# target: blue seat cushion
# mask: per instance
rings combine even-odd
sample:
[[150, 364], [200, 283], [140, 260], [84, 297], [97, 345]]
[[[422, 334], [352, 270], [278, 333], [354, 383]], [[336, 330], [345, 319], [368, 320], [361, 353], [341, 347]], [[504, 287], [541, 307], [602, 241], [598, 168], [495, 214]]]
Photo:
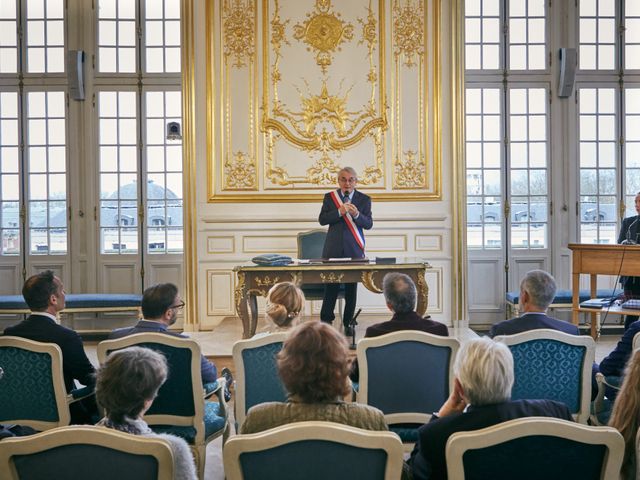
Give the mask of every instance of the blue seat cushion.
[[65, 303], [67, 308], [91, 308], [114, 307], [139, 307], [141, 304], [142, 296], [135, 294], [70, 294], [66, 296]]
[[[65, 300], [66, 308], [98, 308], [121, 307], [140, 307], [142, 296], [137, 294], [100, 294], [87, 293], [83, 294], [67, 294]], [[5, 309], [29, 309], [22, 295], [0, 295], [0, 310]]]
[[[205, 402], [204, 422], [205, 426], [205, 439], [217, 433], [225, 428], [226, 419], [221, 415], [219, 402]], [[187, 443], [192, 444], [195, 442], [196, 431], [194, 427], [184, 426], [160, 425], [150, 425], [150, 428], [156, 433], [169, 433], [183, 438]]]
[[0, 309], [26, 309], [28, 308], [26, 304], [22, 295], [2, 295], [0, 298]]
[[[557, 291], [552, 304], [572, 304], [572, 290], [557, 290]], [[598, 289], [595, 296], [599, 298], [606, 297], [610, 297], [616, 294], [622, 293], [620, 289], [616, 290], [608, 289]], [[520, 291], [506, 292], [506, 302], [513, 304], [518, 304]], [[579, 303], [591, 299], [590, 290], [579, 290]]]

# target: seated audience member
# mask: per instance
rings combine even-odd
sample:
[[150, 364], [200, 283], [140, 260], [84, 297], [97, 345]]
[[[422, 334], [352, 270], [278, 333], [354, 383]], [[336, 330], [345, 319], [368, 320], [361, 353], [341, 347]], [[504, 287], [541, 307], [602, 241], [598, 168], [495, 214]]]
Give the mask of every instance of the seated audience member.
[[[385, 275], [383, 281], [383, 292], [387, 307], [394, 314], [390, 320], [372, 325], [366, 329], [365, 337], [376, 337], [393, 332], [405, 330], [416, 330], [442, 336], [448, 336], [448, 328], [442, 323], [431, 320], [429, 316], [421, 317], [415, 310], [417, 299], [416, 287], [412, 279], [406, 274], [393, 272]], [[359, 380], [359, 373], [357, 361], [354, 361], [353, 371], [350, 376], [355, 383]]]
[[554, 278], [546, 272], [541, 270], [533, 270], [526, 273], [520, 284], [519, 307], [520, 316], [512, 319], [500, 322], [492, 326], [489, 336], [493, 338], [498, 335], [511, 335], [535, 329], [554, 329], [568, 334], [579, 335], [579, 330], [577, 326], [561, 320], [550, 317], [546, 314], [547, 308], [554, 300], [557, 288]]
[[609, 423], [609, 425], [619, 430], [625, 441], [625, 450], [622, 468], [622, 479], [627, 480], [636, 479], [637, 464], [635, 440], [640, 422], [640, 350], [636, 350], [631, 357], [624, 372], [624, 379], [620, 390], [615, 401]]
[[303, 293], [296, 285], [291, 282], [282, 282], [276, 284], [269, 290], [266, 300], [266, 310], [265, 314], [267, 325], [261, 333], [255, 335], [254, 338], [274, 333], [287, 331], [296, 326], [300, 321], [300, 315], [304, 304], [305, 298]]
[[[601, 361], [599, 365], [595, 365], [593, 374], [592, 383], [595, 383], [595, 373], [599, 371], [606, 376], [622, 377], [624, 369], [633, 351], [633, 339], [636, 334], [640, 332], [640, 322], [634, 321], [625, 330], [621, 338], [612, 352], [611, 352]], [[618, 390], [606, 387], [606, 396], [611, 400], [615, 400]], [[597, 386], [594, 386], [592, 391], [597, 392]]]
[[[185, 304], [179, 297], [177, 287], [171, 283], [163, 283], [149, 287], [144, 291], [141, 304], [143, 319], [138, 321], [135, 326], [116, 329], [109, 334], [109, 339], [115, 339], [138, 333], [163, 333], [183, 338], [189, 338], [185, 335], [169, 331], [168, 327], [174, 325], [177, 319], [178, 310], [182, 309]], [[217, 367], [203, 356], [201, 356], [201, 373], [203, 383], [210, 383], [217, 380]]]
[[[388, 430], [383, 413], [376, 408], [361, 404], [344, 402], [343, 397], [351, 394], [351, 386], [348, 377], [351, 367], [347, 340], [344, 336], [327, 323], [315, 321], [301, 324], [292, 330], [277, 358], [279, 374], [288, 393], [288, 402], [266, 402], [250, 408], [241, 429], [241, 434], [255, 433], [291, 423], [305, 421], [325, 421], [339, 423], [367, 430], [378, 431]], [[408, 466], [404, 464], [402, 478], [411, 478]]]
[[174, 460], [174, 480], [196, 480], [197, 476], [193, 457], [186, 441], [176, 436], [168, 434], [155, 434], [143, 419], [143, 415], [151, 406], [161, 386], [167, 378], [168, 368], [165, 358], [161, 353], [146, 348], [131, 347], [110, 353], [104, 365], [98, 369], [96, 389], [97, 402], [104, 408], [105, 416], [97, 425], [136, 435], [162, 439], [169, 442]]
[[454, 390], [440, 410], [434, 414], [430, 422], [420, 427], [418, 441], [412, 453], [410, 462], [415, 480], [431, 479], [436, 480], [448, 478], [445, 457], [445, 447], [450, 436], [456, 432], [477, 430], [509, 420], [530, 416], [541, 416], [572, 420], [571, 413], [566, 405], [552, 400], [510, 400], [512, 387], [514, 382], [514, 367], [512, 354], [507, 346], [485, 337], [465, 342], [459, 351], [454, 364]]
[[346, 339], [330, 325], [319, 322], [306, 322], [295, 328], [285, 342], [277, 360], [279, 374], [288, 393], [288, 402], [268, 402], [254, 406], [249, 410], [241, 429], [241, 433], [254, 433], [294, 422], [315, 420], [336, 422], [370, 430], [388, 430], [383, 415], [378, 409], [369, 406], [344, 402], [343, 397], [351, 392], [348, 375], [351, 368]]
[[[25, 301], [31, 310], [31, 314], [19, 324], [5, 328], [4, 335], [21, 337], [35, 341], [56, 344], [60, 347], [62, 353], [64, 382], [68, 393], [76, 387], [74, 380], [86, 386], [93, 386], [95, 382], [94, 375], [94, 368], [85, 353], [82, 340], [76, 332], [59, 324], [56, 314], [65, 308], [65, 292], [63, 284], [53, 271], [48, 270], [32, 276], [27, 279], [21, 291]], [[77, 424], [94, 423], [98, 414], [94, 398], [90, 397], [79, 402], [75, 402], [70, 405], [71, 423]]]

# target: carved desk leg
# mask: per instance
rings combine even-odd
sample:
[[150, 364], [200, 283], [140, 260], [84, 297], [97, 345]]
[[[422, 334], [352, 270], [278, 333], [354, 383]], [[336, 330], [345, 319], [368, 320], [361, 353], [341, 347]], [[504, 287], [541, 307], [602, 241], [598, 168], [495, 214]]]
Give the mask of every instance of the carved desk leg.
[[248, 305], [250, 317], [250, 331], [248, 337], [249, 338], [255, 335], [256, 330], [257, 326], [258, 310], [257, 303], [257, 298], [256, 294], [251, 291], [249, 293], [247, 305]]
[[243, 325], [243, 339], [249, 338], [250, 336], [249, 314], [248, 303], [248, 288], [245, 277], [245, 273], [241, 272], [237, 272], [237, 279], [238, 281], [234, 292], [236, 313], [241, 320]]

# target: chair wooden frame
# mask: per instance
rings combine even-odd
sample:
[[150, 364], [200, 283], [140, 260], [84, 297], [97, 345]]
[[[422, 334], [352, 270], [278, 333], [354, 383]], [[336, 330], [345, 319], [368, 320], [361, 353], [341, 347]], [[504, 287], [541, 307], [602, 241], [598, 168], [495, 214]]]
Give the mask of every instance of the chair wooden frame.
[[[451, 352], [448, 369], [449, 387], [449, 395], [453, 390], [454, 380], [453, 368], [454, 362], [461, 344], [455, 337], [445, 337], [424, 332], [411, 330], [405, 330], [390, 333], [381, 336], [361, 339], [358, 343], [356, 348], [359, 371], [359, 388], [355, 398], [358, 403], [369, 404], [369, 371], [367, 359], [367, 350], [401, 342], [416, 342], [438, 347], [450, 348]], [[416, 412], [385, 414], [385, 420], [388, 425], [404, 423], [426, 423], [431, 419], [431, 414]], [[405, 447], [406, 451], [411, 451], [414, 443], [407, 443]], [[396, 392], [399, 396], [403, 392]], [[426, 364], [421, 368], [427, 368]]]
[[234, 409], [235, 419], [238, 432], [247, 415], [246, 401], [246, 381], [244, 360], [242, 354], [243, 350], [257, 348], [273, 343], [284, 342], [288, 335], [286, 332], [279, 332], [255, 338], [248, 339], [235, 342], [232, 348], [232, 356], [235, 368], [235, 398]]
[[[201, 351], [199, 345], [192, 339], [182, 338], [160, 333], [139, 333], [117, 339], [101, 341], [97, 347], [97, 355], [101, 365], [105, 362], [108, 352], [138, 345], [144, 343], [155, 343], [177, 348], [185, 348], [191, 350], [191, 381], [193, 386], [194, 416], [161, 415], [157, 414], [143, 416], [144, 420], [150, 425], [169, 425], [193, 427], [196, 432], [194, 444], [189, 446], [194, 453], [200, 479], [204, 479], [204, 469], [206, 457], [206, 444], [223, 434], [223, 445], [229, 434], [228, 412], [223, 392], [224, 392], [225, 381], [224, 377], [217, 378], [220, 386], [216, 392], [220, 406], [220, 411], [225, 420], [225, 428], [205, 439], [204, 412], [205, 392], [202, 381], [201, 372]], [[201, 402], [195, 400], [202, 398]]]
[[446, 444], [446, 459], [448, 478], [460, 480], [465, 480], [463, 457], [466, 451], [494, 446], [514, 439], [540, 435], [557, 437], [592, 445], [600, 444], [608, 446], [608, 453], [605, 457], [602, 473], [600, 478], [604, 480], [618, 478], [625, 447], [623, 438], [616, 429], [609, 427], [595, 427], [583, 425], [565, 420], [546, 417], [528, 417], [507, 421], [493, 426], [478, 430], [466, 432], [459, 432], [451, 435]]
[[27, 437], [12, 438], [3, 440], [0, 450], [0, 471], [8, 472], [10, 480], [19, 480], [12, 458], [13, 456], [34, 454], [53, 449], [61, 446], [90, 444], [132, 454], [153, 456], [158, 461], [158, 480], [173, 480], [174, 472], [174, 461], [172, 451], [168, 442], [162, 439], [137, 436], [98, 426], [68, 426], [58, 428]]
[[[20, 337], [12, 336], [2, 336], [0, 339], [0, 348], [7, 347], [12, 347], [39, 353], [43, 353], [49, 355], [51, 359], [51, 369], [52, 381], [58, 415], [58, 422], [52, 422], [20, 418], [12, 419], [3, 419], [4, 423], [26, 425], [40, 431], [54, 428], [69, 425], [70, 421], [70, 414], [69, 405], [72, 401], [72, 396], [67, 394], [64, 382], [62, 352], [59, 346], [53, 343], [47, 343], [39, 342]], [[8, 372], [3, 368], [5, 376]], [[0, 378], [0, 388], [2, 388], [1, 384], [2, 380]]]
[[494, 341], [499, 341], [510, 347], [531, 341], [538, 340], [553, 340], [575, 346], [582, 346], [586, 349], [582, 364], [581, 381], [580, 407], [577, 413], [573, 414], [576, 421], [580, 423], [586, 424], [590, 415], [591, 397], [591, 384], [592, 366], [595, 360], [595, 341], [589, 336], [579, 336], [566, 333], [551, 329], [536, 329], [512, 335], [502, 335], [494, 337]]
[[[387, 453], [387, 461], [385, 471], [385, 480], [397, 480], [400, 476], [402, 470], [403, 460], [402, 444], [395, 433], [384, 431], [370, 431], [332, 422], [311, 421], [293, 423], [253, 434], [237, 435], [228, 440], [223, 454], [224, 470], [228, 480], [244, 480], [239, 458], [243, 453], [267, 450], [290, 443], [309, 440], [318, 440], [335, 442], [358, 448], [381, 449]], [[281, 467], [286, 470], [286, 464]]]

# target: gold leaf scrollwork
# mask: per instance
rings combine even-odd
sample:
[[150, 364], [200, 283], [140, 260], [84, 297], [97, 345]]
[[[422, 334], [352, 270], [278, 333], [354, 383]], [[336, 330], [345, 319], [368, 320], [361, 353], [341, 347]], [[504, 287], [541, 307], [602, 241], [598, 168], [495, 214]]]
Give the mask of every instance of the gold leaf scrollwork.
[[245, 1], [239, 0], [225, 0], [223, 10], [223, 17], [222, 21], [223, 27], [224, 49], [223, 51], [225, 58], [234, 57], [234, 61], [233, 65], [238, 68], [245, 66], [248, 58], [252, 59], [255, 53], [255, 38], [254, 33], [255, 17], [254, 0], [249, 0]]
[[274, 277], [272, 280], [270, 276], [266, 275], [264, 278], [256, 277], [255, 280], [256, 285], [260, 287], [270, 287], [275, 284], [279, 281], [279, 277]]
[[361, 279], [363, 285], [370, 291], [376, 293], [382, 293], [382, 289], [375, 284], [375, 280], [374, 278], [377, 272], [378, 271], [367, 271], [362, 273]]
[[420, 158], [416, 159], [416, 151], [409, 150], [404, 152], [405, 158], [403, 159], [397, 158], [394, 162], [394, 188], [418, 188], [426, 186], [426, 166], [424, 158]]
[[254, 162], [246, 153], [239, 151], [234, 154], [232, 159], [227, 158], [224, 165], [225, 181], [225, 188], [229, 190], [254, 190], [257, 188], [256, 183], [256, 167]]
[[241, 272], [237, 272], [237, 284], [234, 291], [235, 306], [237, 314], [241, 317], [241, 310], [240, 306], [242, 301], [243, 293], [245, 286], [245, 273]]
[[316, 53], [316, 63], [321, 69], [323, 73], [327, 74], [327, 68], [331, 65], [332, 61], [331, 53], [339, 50], [342, 43], [352, 40], [354, 30], [353, 25], [342, 20], [339, 13], [332, 12], [331, 0], [316, 0], [315, 9], [314, 13], [307, 13], [307, 19], [301, 24], [294, 25], [294, 38], [307, 44], [309, 50], [313, 49]]
[[395, 0], [393, 6], [394, 55], [397, 57], [403, 54], [405, 66], [410, 68], [416, 65], [416, 57], [422, 57], [424, 54], [424, 11], [422, 1], [418, 1], [416, 6], [411, 0], [407, 0], [403, 6], [400, 5], [400, 0]]
[[320, 273], [320, 276], [322, 283], [341, 283], [344, 276], [344, 274], [337, 274], [332, 272], [327, 274], [324, 273]]

